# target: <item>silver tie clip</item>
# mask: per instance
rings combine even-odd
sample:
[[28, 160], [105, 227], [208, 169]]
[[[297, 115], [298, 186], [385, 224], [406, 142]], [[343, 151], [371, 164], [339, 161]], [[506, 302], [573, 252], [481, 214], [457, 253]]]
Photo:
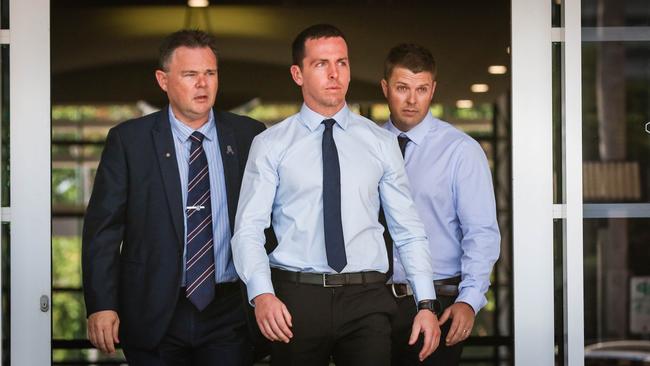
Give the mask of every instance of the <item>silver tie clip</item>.
[[206, 208], [204, 207], [206, 206], [200, 205], [196, 205], [198, 206], [189, 206], [185, 209], [190, 210], [192, 210], [199, 211]]

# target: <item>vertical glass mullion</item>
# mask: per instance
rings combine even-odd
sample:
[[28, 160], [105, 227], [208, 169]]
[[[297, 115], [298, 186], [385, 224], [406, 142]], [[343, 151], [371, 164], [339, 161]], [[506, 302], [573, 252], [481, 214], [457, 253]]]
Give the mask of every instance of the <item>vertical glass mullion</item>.
[[563, 189], [566, 202], [566, 223], [564, 227], [563, 271], [565, 287], [564, 292], [564, 309], [565, 363], [570, 366], [584, 366], [584, 302], [583, 263], [583, 198], [582, 173], [583, 169], [582, 158], [582, 110], [581, 45], [581, 0], [563, 0], [562, 16], [564, 31], [564, 39], [562, 57], [562, 120], [564, 161], [563, 166]]
[[[10, 179], [9, 128], [9, 44], [0, 44], [0, 51], [0, 217], [1, 221], [0, 236], [0, 361], [1, 365], [10, 365], [10, 288], [9, 284], [10, 278], [9, 274], [10, 262], [10, 233], [9, 228], [10, 224], [5, 216], [10, 206], [9, 183]], [[0, 18], [4, 19], [7, 13], [4, 8], [8, 1], [2, 1]]]

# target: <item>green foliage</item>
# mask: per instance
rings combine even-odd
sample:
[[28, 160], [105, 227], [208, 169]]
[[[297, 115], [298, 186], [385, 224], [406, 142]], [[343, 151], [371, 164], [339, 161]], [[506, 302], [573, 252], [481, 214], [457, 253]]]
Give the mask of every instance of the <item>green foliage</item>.
[[52, 257], [53, 287], [74, 287], [81, 288], [81, 238], [77, 236], [59, 236], [52, 238]]
[[52, 171], [52, 204], [77, 204], [81, 199], [81, 188], [80, 179], [78, 176], [76, 169], [68, 168], [54, 168]]

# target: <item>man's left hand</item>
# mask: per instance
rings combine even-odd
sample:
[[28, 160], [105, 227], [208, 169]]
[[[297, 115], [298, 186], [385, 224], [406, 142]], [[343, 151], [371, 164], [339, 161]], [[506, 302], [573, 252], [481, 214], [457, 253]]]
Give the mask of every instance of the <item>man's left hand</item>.
[[452, 346], [467, 339], [471, 333], [474, 324], [475, 316], [474, 310], [469, 304], [462, 302], [457, 302], [446, 308], [439, 320], [439, 324], [442, 325], [450, 318], [452, 319], [450, 329], [445, 340], [446, 346]]
[[439, 344], [441, 331], [438, 322], [438, 320], [435, 314], [429, 310], [420, 310], [414, 319], [410, 338], [408, 344], [411, 345], [415, 344], [420, 333], [424, 333], [424, 339], [423, 346], [419, 354], [419, 360], [422, 361], [435, 351]]

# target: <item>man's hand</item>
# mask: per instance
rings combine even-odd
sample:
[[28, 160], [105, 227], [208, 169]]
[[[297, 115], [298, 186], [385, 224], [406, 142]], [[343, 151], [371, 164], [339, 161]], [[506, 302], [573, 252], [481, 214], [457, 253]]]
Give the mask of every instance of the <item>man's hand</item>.
[[265, 293], [255, 297], [253, 301], [255, 305], [255, 314], [257, 323], [263, 335], [268, 339], [272, 341], [280, 341], [288, 343], [293, 336], [291, 331], [292, 323], [291, 316], [286, 306], [274, 295], [269, 293]]
[[118, 334], [120, 321], [117, 312], [110, 310], [104, 310], [93, 313], [88, 317], [87, 324], [88, 338], [93, 345], [105, 353], [115, 353], [115, 343], [119, 343]]
[[449, 318], [453, 319], [445, 341], [447, 346], [452, 346], [468, 338], [472, 330], [475, 318], [475, 314], [473, 309], [469, 304], [462, 302], [457, 302], [450, 306], [445, 310], [440, 318], [440, 325], [444, 324]]
[[411, 345], [415, 344], [420, 333], [424, 333], [424, 339], [423, 346], [419, 354], [419, 360], [422, 361], [435, 351], [439, 344], [441, 331], [435, 314], [429, 310], [420, 310], [415, 317], [413, 323], [411, 335], [408, 344]]

